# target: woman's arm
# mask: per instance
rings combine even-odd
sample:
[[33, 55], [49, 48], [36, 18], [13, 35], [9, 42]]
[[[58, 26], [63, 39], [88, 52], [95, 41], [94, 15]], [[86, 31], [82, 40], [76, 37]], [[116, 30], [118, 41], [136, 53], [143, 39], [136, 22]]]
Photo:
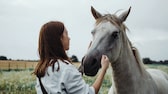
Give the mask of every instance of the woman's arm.
[[109, 61], [107, 57], [108, 56], [103, 55], [101, 61], [102, 68], [97, 78], [96, 79], [96, 80], [91, 87], [87, 84], [86, 84], [79, 71], [75, 69], [77, 68], [74, 66], [69, 67], [64, 73], [65, 73], [64, 76], [63, 82], [64, 82], [66, 90], [68, 93], [69, 94], [96, 94], [94, 93], [98, 94], [100, 88], [105, 74], [107, 69], [109, 65]]
[[100, 88], [103, 81], [103, 79], [107, 69], [108, 69], [109, 64], [109, 60], [107, 56], [103, 55], [102, 56], [101, 62], [102, 68], [98, 76], [92, 86], [94, 87], [95, 91], [96, 94], [98, 94]]

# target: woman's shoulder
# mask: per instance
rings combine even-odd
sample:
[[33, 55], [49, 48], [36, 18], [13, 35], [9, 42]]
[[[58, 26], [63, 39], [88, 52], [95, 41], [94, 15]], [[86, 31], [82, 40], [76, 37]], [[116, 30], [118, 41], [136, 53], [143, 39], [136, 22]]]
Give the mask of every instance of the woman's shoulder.
[[65, 60], [61, 60], [59, 59], [55, 62], [58, 63], [62, 66], [68, 66], [72, 65], [69, 61]]
[[57, 65], [54, 67], [58, 67], [59, 65], [60, 69], [67, 70], [73, 70], [77, 68], [70, 62], [66, 60], [64, 60], [64, 61], [59, 59], [59, 61], [58, 59], [56, 63], [58, 63], [54, 65]]
[[69, 73], [69, 71], [72, 72], [76, 72], [74, 73], [78, 72], [77, 68], [72, 64], [68, 61], [65, 61], [58, 59], [59, 60], [55, 61], [54, 65], [49, 66], [47, 70], [48, 74], [53, 74], [60, 75]]
[[[68, 61], [57, 60], [59, 61], [55, 62], [58, 64], [55, 64], [55, 68], [56, 70], [59, 66], [59, 70], [55, 73], [59, 72], [60, 73], [66, 77], [67, 75], [68, 78], [69, 76], [68, 75], [74, 76], [72, 75], [76, 76], [77, 75], [81, 75], [81, 74], [78, 70], [76, 66], [72, 64]], [[66, 63], [65, 64], [65, 62], [66, 62]], [[66, 76], [65, 76], [65, 75], [66, 75]]]

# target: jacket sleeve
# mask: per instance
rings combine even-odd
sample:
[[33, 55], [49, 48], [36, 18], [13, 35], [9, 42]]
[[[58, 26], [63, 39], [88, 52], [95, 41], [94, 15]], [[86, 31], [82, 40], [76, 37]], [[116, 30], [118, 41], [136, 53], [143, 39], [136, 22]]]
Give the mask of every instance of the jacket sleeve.
[[64, 82], [66, 90], [68, 94], [95, 94], [95, 91], [93, 87], [88, 85], [89, 84], [86, 84], [82, 77], [81, 73], [75, 68], [73, 69], [69, 69], [66, 71], [65, 80], [64, 78], [65, 82], [65, 84]]

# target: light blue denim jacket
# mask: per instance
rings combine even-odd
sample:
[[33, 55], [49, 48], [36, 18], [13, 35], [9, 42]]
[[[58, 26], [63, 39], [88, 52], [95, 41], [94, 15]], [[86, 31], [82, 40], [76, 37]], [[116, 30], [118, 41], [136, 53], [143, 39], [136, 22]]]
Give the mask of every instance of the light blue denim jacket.
[[[41, 78], [42, 83], [48, 94], [95, 94], [95, 91], [93, 87], [88, 85], [89, 84], [86, 84], [82, 77], [81, 73], [79, 72], [75, 66], [71, 64], [72, 63], [67, 64], [60, 60], [59, 60], [55, 63], [54, 67], [55, 67], [54, 73], [52, 70], [52, 66], [49, 66], [44, 77]], [[35, 86], [37, 94], [42, 94], [42, 93], [38, 78], [36, 78], [37, 80], [36, 86]], [[58, 64], [60, 68], [59, 71], [56, 71], [58, 67]], [[66, 62], [68, 62], [67, 60]]]

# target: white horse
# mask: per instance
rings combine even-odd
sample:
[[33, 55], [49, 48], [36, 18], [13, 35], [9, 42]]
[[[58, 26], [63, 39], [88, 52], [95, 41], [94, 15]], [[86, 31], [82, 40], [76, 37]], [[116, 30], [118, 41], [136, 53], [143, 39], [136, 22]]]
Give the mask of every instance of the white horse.
[[112, 85], [109, 91], [109, 94], [168, 94], [168, 75], [164, 72], [159, 70], [153, 69], [145, 69], [145, 68], [139, 56], [137, 49], [133, 47], [126, 34], [126, 29], [127, 29], [123, 22], [125, 21], [131, 9], [130, 7], [128, 11], [123, 12], [122, 14], [118, 16], [114, 14], [107, 14], [103, 15], [97, 11], [92, 7], [91, 8], [92, 14], [96, 20], [96, 24], [95, 27], [92, 32], [93, 36], [93, 40], [88, 51], [83, 60], [82, 65], [85, 74], [89, 76], [95, 76], [101, 66], [100, 61], [102, 55], [104, 54], [108, 56], [111, 63], [112, 71]]

